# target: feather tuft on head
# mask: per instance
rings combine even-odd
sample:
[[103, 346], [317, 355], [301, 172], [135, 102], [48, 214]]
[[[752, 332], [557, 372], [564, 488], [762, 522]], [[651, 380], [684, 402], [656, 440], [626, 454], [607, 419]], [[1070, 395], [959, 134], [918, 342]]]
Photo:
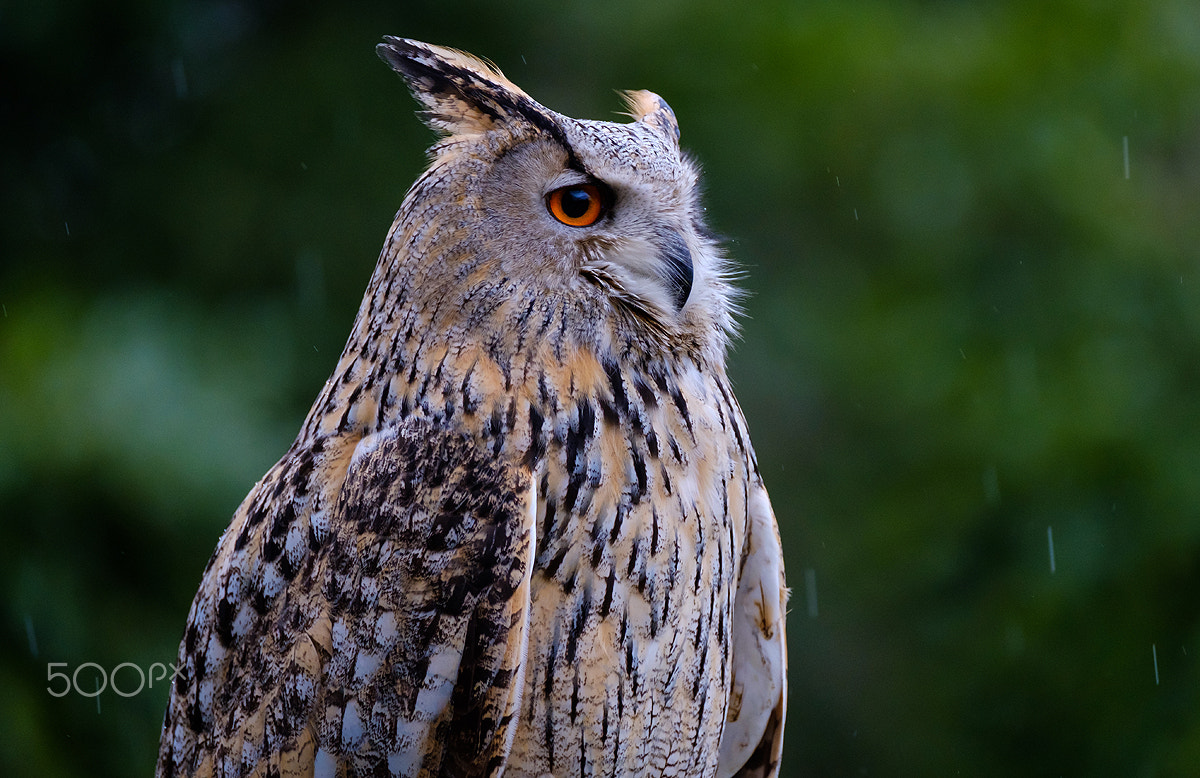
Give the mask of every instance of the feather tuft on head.
[[493, 129], [514, 118], [526, 117], [531, 108], [541, 108], [524, 91], [507, 79], [497, 67], [486, 61], [461, 51], [388, 35], [376, 49], [379, 56], [404, 78], [413, 95], [427, 109], [421, 114], [424, 121], [434, 129], [449, 135], [474, 135]]
[[642, 122], [653, 127], [677, 145], [680, 137], [679, 127], [675, 114], [665, 100], [653, 92], [645, 90], [628, 90], [620, 93], [628, 110], [627, 114], [636, 121]]

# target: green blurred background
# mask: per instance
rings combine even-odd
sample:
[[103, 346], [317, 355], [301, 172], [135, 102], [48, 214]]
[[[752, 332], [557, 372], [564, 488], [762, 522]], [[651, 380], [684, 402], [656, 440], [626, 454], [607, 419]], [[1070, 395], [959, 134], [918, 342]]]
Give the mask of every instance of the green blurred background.
[[[129, 697], [48, 694], [47, 668], [171, 662], [202, 567], [247, 488], [282, 454], [337, 357], [395, 209], [422, 165], [430, 135], [400, 81], [372, 52], [385, 33], [461, 47], [494, 61], [546, 105], [578, 117], [615, 118], [615, 88], [651, 88], [669, 99], [688, 146], [705, 165], [710, 219], [743, 267], [752, 296], [730, 368], [773, 496], [793, 587], [785, 776], [1200, 776], [1200, 13], [1192, 0], [1044, 2], [285, 3], [279, 0], [0, 4], [0, 775], [125, 776], [150, 774], [166, 692], [162, 683]], [[99, 681], [93, 666], [75, 677], [85, 692]]]

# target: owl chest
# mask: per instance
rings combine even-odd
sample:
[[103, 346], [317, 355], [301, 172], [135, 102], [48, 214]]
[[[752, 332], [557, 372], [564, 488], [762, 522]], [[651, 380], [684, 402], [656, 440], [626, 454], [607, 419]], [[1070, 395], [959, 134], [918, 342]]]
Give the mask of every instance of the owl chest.
[[587, 352], [568, 359], [497, 360], [475, 351], [416, 355], [407, 370], [390, 375], [379, 406], [383, 415], [416, 413], [466, 429], [485, 451], [531, 470], [537, 493], [530, 601], [519, 715], [504, 775], [713, 775], [729, 699], [733, 599], [746, 519], [747, 482], [752, 460], [740, 415], [722, 379], [696, 366], [653, 367], [638, 373]]
[[664, 461], [644, 449], [645, 437], [618, 435], [607, 441], [602, 436], [573, 452], [550, 448], [539, 486], [538, 543], [533, 576], [525, 684], [521, 719], [508, 774], [560, 774], [569, 763], [572, 773], [614, 775], [711, 775], [728, 702], [730, 643], [728, 638], [735, 583], [737, 506], [729, 492], [740, 490], [731, 471], [715, 464], [728, 458], [707, 455], [696, 447], [678, 449], [679, 461]]

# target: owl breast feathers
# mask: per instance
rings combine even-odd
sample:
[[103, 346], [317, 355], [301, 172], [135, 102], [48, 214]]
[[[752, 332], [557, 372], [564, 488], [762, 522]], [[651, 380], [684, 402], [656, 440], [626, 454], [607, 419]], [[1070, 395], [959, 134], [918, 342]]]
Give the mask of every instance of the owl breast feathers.
[[629, 124], [577, 120], [547, 110], [483, 61], [449, 49], [388, 37], [378, 53], [403, 77], [441, 138], [397, 214], [340, 360], [289, 451], [248, 494], [216, 547], [190, 611], [161, 740], [158, 776], [772, 776], [778, 771], [785, 706], [784, 575], [776, 524], [724, 361], [735, 308], [728, 266], [703, 222], [695, 166], [680, 150], [677, 119], [663, 100], [648, 91], [628, 93]]

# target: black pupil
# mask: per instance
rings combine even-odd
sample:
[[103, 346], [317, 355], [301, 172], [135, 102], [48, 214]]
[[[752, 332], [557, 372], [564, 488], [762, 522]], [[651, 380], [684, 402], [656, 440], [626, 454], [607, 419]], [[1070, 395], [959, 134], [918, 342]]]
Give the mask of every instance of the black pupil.
[[568, 218], [577, 219], [583, 217], [588, 211], [591, 203], [592, 197], [588, 190], [582, 187], [576, 187], [563, 190], [561, 201], [561, 206], [564, 213]]

